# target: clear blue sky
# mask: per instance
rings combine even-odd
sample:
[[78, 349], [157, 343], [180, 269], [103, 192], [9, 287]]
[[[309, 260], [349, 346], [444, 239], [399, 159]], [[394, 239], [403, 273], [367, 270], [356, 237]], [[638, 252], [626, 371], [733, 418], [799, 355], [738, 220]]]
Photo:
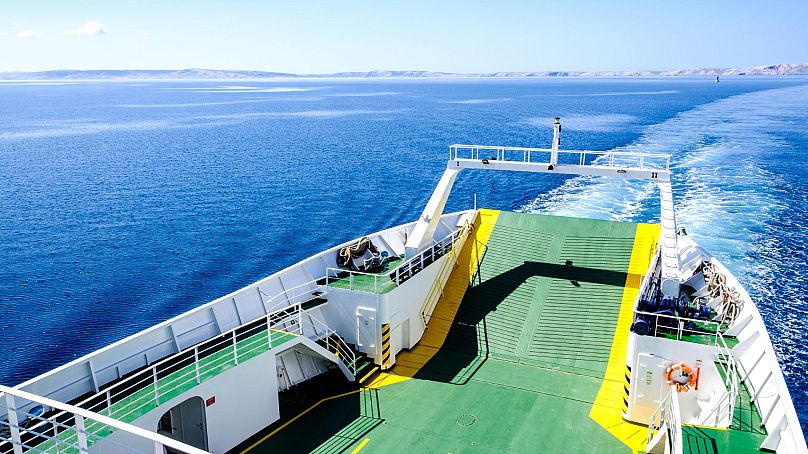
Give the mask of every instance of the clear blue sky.
[[778, 63], [808, 63], [808, 0], [790, 1], [552, 1], [363, 1], [57, 1], [4, 1], [0, 10], [0, 71], [60, 69], [175, 69], [195, 67], [223, 69], [249, 69], [298, 73], [402, 69], [466, 72], [554, 70], [669, 69], [704, 67], [739, 67]]

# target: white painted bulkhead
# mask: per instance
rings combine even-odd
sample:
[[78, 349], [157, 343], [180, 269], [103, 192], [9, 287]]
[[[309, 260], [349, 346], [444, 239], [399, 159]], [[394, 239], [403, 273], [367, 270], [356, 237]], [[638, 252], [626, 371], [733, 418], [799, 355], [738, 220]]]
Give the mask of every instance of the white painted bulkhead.
[[[691, 367], [698, 375], [697, 388], [691, 389], [678, 395], [681, 412], [681, 419], [684, 424], [703, 424], [703, 420], [713, 409], [718, 401], [726, 392], [723, 379], [714, 363], [717, 359], [718, 349], [712, 346], [684, 342], [650, 336], [641, 336], [631, 333], [637, 352], [632, 365], [632, 378], [629, 397], [629, 412], [626, 416], [629, 420], [646, 424], [651, 414], [663, 401], [670, 389], [664, 378], [665, 370], [674, 363], [683, 362]], [[719, 424], [709, 424], [727, 428], [731, 420], [723, 417]]]
[[[165, 412], [193, 397], [200, 397], [205, 404], [205, 416], [208, 450], [214, 453], [224, 453], [259, 431], [279, 418], [278, 388], [276, 374], [276, 356], [271, 350], [203, 382], [192, 389], [160, 405], [150, 412], [134, 421], [133, 425], [152, 431], [157, 431], [159, 421]], [[144, 452], [154, 452], [151, 442], [124, 432], [115, 432], [107, 437], [111, 440]], [[131, 450], [116, 447], [114, 443], [103, 443], [103, 454], [131, 453]]]
[[[64, 402], [68, 402], [86, 393], [97, 392], [100, 387], [127, 374], [264, 315], [271, 309], [269, 301], [272, 297], [282, 300], [287, 304], [294, 304], [294, 289], [324, 276], [327, 267], [336, 267], [337, 249], [353, 243], [355, 239], [328, 249], [234, 292], [128, 337], [20, 384], [16, 388]], [[368, 235], [381, 251], [394, 255], [404, 254], [406, 240], [414, 226], [413, 222]], [[355, 324], [355, 310], [334, 309], [336, 304], [330, 302], [321, 319], [330, 324], [335, 321], [334, 329], [349, 342], [356, 331], [352, 324], [339, 325], [336, 320], [351, 318]], [[449, 234], [460, 218], [474, 212], [470, 210], [443, 215], [435, 233], [440, 236]], [[343, 302], [353, 298], [364, 299], [356, 291], [353, 296], [343, 298]]]
[[739, 344], [732, 348], [732, 353], [738, 365], [738, 371], [751, 396], [754, 404], [761, 416], [763, 424], [769, 434], [762, 447], [780, 453], [808, 453], [803, 433], [792, 400], [765, 324], [756, 306], [746, 290], [732, 273], [716, 258], [710, 254], [688, 236], [680, 236], [679, 245], [684, 277], [690, 276], [696, 263], [703, 260], [709, 260], [726, 278], [726, 283], [729, 288], [738, 291], [744, 307], [733, 326], [727, 332], [737, 336]]
[[[742, 285], [725, 266], [688, 236], [684, 235], [677, 238], [682, 280], [697, 290], [697, 295], [704, 293], [705, 280], [698, 274], [693, 275], [703, 261], [709, 261], [726, 279], [726, 287], [733, 291], [737, 291], [743, 306], [735, 321], [725, 332], [725, 336], [735, 336], [738, 342], [730, 351], [735, 361], [740, 384], [746, 387], [762, 419], [762, 425], [769, 434], [760, 448], [779, 453], [808, 453], [800, 424], [766, 327], [756, 306]], [[700, 415], [716, 401], [716, 397], [726, 390], [714, 362], [719, 352], [717, 347], [648, 336], [641, 336], [631, 332], [627, 352], [627, 365], [631, 367], [628, 411], [623, 415], [626, 419], [646, 425], [651, 412], [658, 406], [668, 389], [662, 375], [666, 367], [674, 362], [684, 362], [692, 367], [701, 366], [698, 392], [694, 389], [678, 393], [683, 424], [689, 424], [727, 427], [730, 422], [726, 419], [705, 421]], [[715, 299], [710, 304], [715, 308], [721, 303]]]

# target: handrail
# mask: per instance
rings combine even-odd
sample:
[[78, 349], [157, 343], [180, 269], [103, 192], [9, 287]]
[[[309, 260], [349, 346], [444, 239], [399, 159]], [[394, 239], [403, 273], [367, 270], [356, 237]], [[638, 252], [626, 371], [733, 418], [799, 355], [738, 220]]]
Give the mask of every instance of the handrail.
[[[110, 417], [114, 417], [126, 424], [126, 418], [137, 419], [145, 405], [159, 406], [161, 402], [175, 397], [184, 385], [195, 386], [206, 380], [205, 374], [220, 368], [237, 366], [239, 361], [272, 349], [273, 332], [296, 336], [303, 335], [316, 338], [322, 334], [318, 327], [325, 333], [326, 349], [333, 353], [355, 374], [355, 355], [345, 342], [334, 330], [302, 309], [300, 301], [233, 328], [221, 334], [167, 357], [83, 400], [75, 405], [88, 407], [86, 411], [95, 412], [106, 411]], [[30, 429], [40, 428], [67, 415], [64, 410], [34, 425]], [[314, 333], [309, 332], [302, 320], [304, 311], [310, 319]], [[124, 403], [125, 398], [144, 390], [151, 391]], [[226, 352], [221, 357], [212, 359], [203, 365], [202, 360], [220, 352]], [[192, 368], [167, 381], [163, 380], [188, 367]], [[171, 371], [162, 377], [166, 371]]]
[[[284, 290], [270, 297], [262, 291], [263, 294], [269, 297], [264, 301], [265, 312], [271, 312], [276, 309], [279, 304], [272, 304], [273, 301], [282, 296], [286, 298], [281, 302], [290, 300], [304, 295], [307, 293], [311, 294], [327, 287], [319, 283], [324, 278], [321, 277], [295, 286]], [[304, 287], [309, 287], [304, 290], [300, 289]], [[294, 296], [288, 296], [291, 292]]]
[[[60, 410], [64, 413], [73, 414], [76, 424], [78, 450], [86, 453], [92, 439], [102, 439], [91, 431], [86, 429], [85, 420], [95, 421], [103, 425], [153, 441], [155, 452], [163, 452], [163, 446], [188, 454], [209, 454], [208, 452], [194, 447], [162, 435], [76, 406], [56, 401], [46, 397], [40, 396], [21, 390], [0, 385], [0, 393], [4, 393], [9, 411], [9, 424], [14, 424], [11, 428], [12, 438], [8, 439], [13, 445], [22, 447], [20, 436], [20, 428], [17, 421], [11, 421], [16, 418], [16, 414], [19, 410], [14, 403], [14, 397], [37, 403], [52, 408]], [[57, 438], [52, 436], [51, 440]]]
[[[445, 247], [456, 242], [458, 237], [462, 234], [468, 223], [466, 219], [461, 227], [454, 230], [439, 240], [433, 240], [433, 245], [418, 254], [403, 262], [395, 269], [396, 275], [395, 281], [399, 283], [402, 271], [406, 269], [409, 273], [409, 277], [411, 277], [413, 273], [411, 271], [413, 266], [423, 263], [428, 254], [435, 261], [434, 253], [436, 247]], [[441, 256], [446, 253], [444, 251]]]
[[[452, 257], [444, 262], [422, 306], [421, 310], [422, 320], [425, 326], [427, 325], [434, 309], [434, 305], [436, 305], [443, 290], [443, 276], [447, 269], [450, 263], [456, 263], [457, 257], [457, 245], [462, 239], [464, 242], [471, 230], [471, 225], [467, 220], [459, 230], [459, 234], [453, 239], [452, 245], [449, 253]], [[434, 297], [434, 304], [432, 301]]]
[[678, 392], [672, 387], [666, 396], [660, 404], [654, 411], [649, 418], [648, 429], [646, 443], [646, 451], [651, 452], [652, 448], [651, 444], [660, 431], [667, 432], [667, 441], [669, 450], [664, 450], [673, 454], [682, 454], [683, 450], [683, 444], [682, 427], [678, 396]]
[[737, 369], [737, 365], [731, 350], [727, 345], [725, 340], [722, 334], [718, 331], [715, 344], [719, 353], [717, 364], [724, 371], [724, 385], [725, 393], [708, 415], [704, 418], [700, 418], [703, 425], [709, 419], [714, 416], [714, 425], [719, 426], [726, 416], [728, 420], [728, 425], [731, 425], [734, 412], [739, 391], [739, 387]]
[[[670, 155], [661, 153], [647, 153], [619, 151], [571, 150], [555, 150], [560, 155], [578, 155], [578, 165], [592, 165], [592, 163], [587, 164], [587, 156], [595, 157], [594, 162], [603, 158], [608, 158], [606, 163], [598, 162], [594, 165], [609, 167], [616, 167], [620, 164], [617, 160], [629, 158], [636, 160], [637, 168], [642, 169], [661, 170], [670, 171]], [[480, 160], [480, 150], [494, 151], [496, 156], [484, 156], [484, 158], [500, 161], [521, 162], [543, 162], [533, 158], [534, 154], [548, 154], [554, 153], [553, 149], [522, 147], [453, 144], [455, 145], [450, 145], [449, 160], [464, 159]], [[468, 158], [460, 158], [461, 152], [468, 152]], [[518, 158], [521, 152], [521, 159], [513, 159], [514, 155]], [[658, 161], [658, 165], [648, 165]]]
[[[337, 278], [341, 275], [347, 274], [349, 281], [348, 286], [349, 290], [363, 291], [354, 287], [354, 276], [369, 276], [373, 278], [373, 293], [379, 294], [382, 289], [382, 286], [390, 284], [396, 287], [402, 283], [402, 279], [411, 277], [419, 272], [423, 268], [422, 264], [429, 260], [429, 265], [449, 252], [444, 249], [453, 246], [466, 227], [467, 222], [466, 220], [463, 226], [453, 231], [438, 241], [434, 241], [432, 246], [428, 247], [417, 255], [401, 263], [391, 270], [380, 273], [370, 273], [340, 268], [327, 267], [325, 278], [329, 283], [331, 279]], [[418, 265], [422, 268], [417, 269]]]
[[[676, 326], [667, 327], [676, 330], [677, 340], [681, 340], [686, 332], [703, 335], [711, 335], [713, 338], [713, 345], [717, 344], [716, 336], [720, 334], [720, 323], [711, 320], [697, 319], [679, 316], [643, 311], [639, 310], [635, 310], [633, 314], [656, 318], [655, 319], [653, 336], [657, 337], [658, 330], [659, 326], [658, 322], [660, 318], [676, 321]], [[700, 331], [692, 330], [684, 328], [684, 322], [689, 322], [687, 321], [702, 323], [708, 325], [712, 325], [716, 326], [716, 331], [713, 333], [707, 333]]]
[[[321, 278], [310, 281], [283, 291], [270, 298], [267, 299], [265, 303], [265, 310], [268, 312], [276, 311], [291, 304], [287, 304], [286, 306], [280, 307], [282, 303], [287, 303], [290, 301], [308, 294], [312, 297], [304, 301], [298, 301], [298, 303], [302, 303], [307, 302], [317, 297], [313, 293], [320, 291], [324, 292], [327, 288], [327, 285], [320, 284], [318, 283], [327, 277], [321, 277]], [[308, 288], [304, 291], [294, 294], [294, 296], [288, 296], [289, 292], [297, 291], [304, 286], [312, 286]], [[277, 298], [286, 294], [286, 298], [279, 301], [279, 302], [269, 305]]]
[[327, 351], [328, 349], [331, 353], [331, 343], [333, 342], [334, 353], [343, 364], [348, 368], [352, 375], [356, 376], [356, 355], [344, 340], [336, 331], [329, 327], [317, 317], [307, 312], [308, 317], [312, 322], [312, 324], [316, 332], [316, 325], [318, 325], [324, 329], [326, 333], [325, 339]]
[[[373, 278], [374, 286], [373, 293], [379, 293], [379, 277], [387, 277], [387, 274], [371, 273], [332, 267], [326, 267], [326, 280], [329, 284], [332, 279], [339, 280], [341, 274], [347, 273], [349, 281], [349, 289], [354, 291], [354, 276], [369, 276]], [[388, 283], [394, 284], [394, 281], [388, 279]]]

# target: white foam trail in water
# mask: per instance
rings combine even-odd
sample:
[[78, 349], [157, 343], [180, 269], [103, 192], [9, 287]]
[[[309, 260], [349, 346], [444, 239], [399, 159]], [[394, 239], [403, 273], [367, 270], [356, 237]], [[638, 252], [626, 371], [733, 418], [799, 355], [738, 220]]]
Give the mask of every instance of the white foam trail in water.
[[[639, 141], [616, 151], [635, 151], [672, 154], [673, 180], [678, 222], [709, 245], [725, 242], [717, 251], [732, 251], [739, 241], [746, 241], [760, 229], [759, 224], [784, 207], [777, 201], [778, 179], [759, 164], [776, 146], [769, 134], [783, 126], [777, 123], [786, 118], [799, 118], [808, 107], [808, 85], [740, 95], [697, 107], [660, 124], [647, 127]], [[635, 221], [656, 219], [657, 210], [640, 210], [642, 206], [658, 206], [657, 192], [653, 184], [606, 179], [573, 178], [555, 190], [539, 196], [522, 210]]]
[[[792, 396], [798, 409], [808, 404], [808, 354], [802, 346], [808, 326], [808, 277], [805, 272], [805, 263], [808, 259], [808, 185], [804, 176], [808, 171], [804, 141], [808, 138], [808, 84], [740, 95], [703, 105], [646, 129], [640, 140], [617, 151], [663, 152], [672, 154], [673, 185], [678, 225], [687, 227], [688, 233], [726, 264], [747, 288], [764, 316], [785, 372], [792, 384]], [[525, 211], [641, 222], [658, 220], [658, 190], [651, 183], [634, 183], [605, 179], [572, 178], [556, 189], [540, 196], [520, 210]]]

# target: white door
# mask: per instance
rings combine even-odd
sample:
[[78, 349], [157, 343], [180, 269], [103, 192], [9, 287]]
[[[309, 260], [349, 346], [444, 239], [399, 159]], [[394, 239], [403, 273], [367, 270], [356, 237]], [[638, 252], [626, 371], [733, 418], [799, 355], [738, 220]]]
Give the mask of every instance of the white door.
[[357, 323], [357, 346], [364, 352], [373, 355], [376, 353], [376, 341], [378, 330], [376, 324], [376, 310], [372, 308], [363, 307], [359, 306], [356, 311]]
[[[201, 397], [193, 397], [168, 410], [160, 419], [157, 432], [161, 434], [190, 445], [204, 450], [207, 449], [207, 439], [205, 415], [205, 404]], [[167, 449], [168, 454], [173, 454], [175, 451], [171, 449]]]
[[632, 379], [631, 386], [633, 392], [631, 416], [631, 420], [646, 420], [665, 398], [669, 389], [664, 382], [664, 373], [668, 360], [660, 356], [656, 356], [651, 354], [639, 354], [637, 357], [637, 369], [636, 373]]

